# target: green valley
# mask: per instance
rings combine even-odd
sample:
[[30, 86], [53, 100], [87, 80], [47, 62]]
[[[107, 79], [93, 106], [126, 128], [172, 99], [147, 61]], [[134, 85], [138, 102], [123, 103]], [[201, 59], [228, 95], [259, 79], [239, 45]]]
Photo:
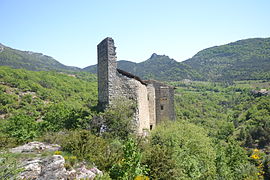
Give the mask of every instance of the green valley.
[[[168, 179], [168, 171], [171, 179], [178, 179], [182, 177], [189, 179], [214, 178], [221, 177], [226, 179], [245, 178], [256, 178], [269, 177], [270, 170], [269, 163], [269, 146], [270, 128], [269, 123], [270, 111], [269, 96], [258, 96], [251, 93], [253, 89], [270, 89], [269, 81], [236, 81], [230, 84], [217, 82], [189, 81], [183, 81], [171, 82], [170, 84], [176, 86], [175, 102], [177, 117], [177, 121], [161, 125], [150, 134], [149, 140], [145, 141], [133, 137], [131, 132], [119, 131], [118, 126], [130, 118], [129, 106], [122, 103], [103, 112], [99, 112], [97, 108], [97, 85], [95, 76], [87, 73], [79, 73], [67, 74], [55, 72], [38, 72], [1, 67], [0, 85], [1, 89], [0, 102], [1, 124], [0, 135], [1, 149], [3, 149], [32, 140], [39, 140], [61, 144], [66, 152], [72, 153], [81, 160], [85, 159], [90, 163], [94, 163], [102, 170], [110, 175], [112, 179], [123, 178], [125, 173], [136, 173], [126, 167], [131, 166], [151, 178], [158, 179]], [[110, 124], [111, 134], [101, 134], [97, 130], [96, 118], [107, 119], [115, 124]], [[83, 137], [89, 140], [80, 142], [84, 146], [69, 146]], [[127, 154], [126, 149], [121, 149], [122, 145], [138, 155], [133, 157]], [[118, 165], [116, 163], [124, 157], [130, 160]], [[111, 152], [110, 156], [103, 154], [106, 148], [110, 148]], [[260, 151], [258, 158], [253, 154]], [[131, 162], [140, 162], [140, 166]], [[93, 147], [92, 141], [98, 143]]]
[[[270, 179], [270, 84], [269, 79], [270, 61], [270, 49], [269, 38], [264, 39], [247, 39], [221, 46], [214, 47], [203, 50], [190, 59], [183, 62], [178, 62], [164, 55], [153, 54], [148, 60], [140, 63], [135, 63], [127, 61], [118, 61], [118, 67], [147, 79], [161, 80], [175, 87], [175, 102], [176, 120], [161, 123], [145, 137], [135, 136], [132, 120], [136, 106], [132, 101], [120, 101], [110, 105], [106, 110], [101, 111], [98, 105], [98, 91], [97, 78], [95, 74], [96, 66], [92, 66], [82, 69], [64, 66], [51, 58], [40, 54], [18, 51], [1, 45], [0, 58], [0, 179], [4, 177], [14, 178], [21, 171], [16, 164], [19, 160], [28, 158], [18, 154], [11, 153], [9, 149], [28, 142], [37, 141], [54, 144], [58, 144], [62, 147], [61, 152], [57, 151], [51, 154], [64, 154], [66, 158], [65, 168], [70, 169], [81, 163], [88, 167], [98, 167], [105, 175], [95, 179], [159, 179], [163, 180], [196, 179]], [[38, 155], [42, 158], [48, 154], [42, 152]]]

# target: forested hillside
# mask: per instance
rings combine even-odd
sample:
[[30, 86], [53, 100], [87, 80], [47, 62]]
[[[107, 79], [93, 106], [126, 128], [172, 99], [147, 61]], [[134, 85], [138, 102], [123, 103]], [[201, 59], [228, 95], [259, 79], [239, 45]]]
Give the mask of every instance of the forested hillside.
[[248, 80], [265, 79], [270, 80], [270, 38], [256, 38], [250, 39], [242, 40], [231, 43], [225, 45], [208, 48], [201, 51], [191, 58], [183, 62], [183, 63], [192, 67], [199, 73], [203, 75], [204, 79], [218, 81]]
[[[18, 141], [23, 141], [39, 136], [41, 132], [37, 129], [37, 124], [43, 126], [46, 124], [47, 128], [62, 128], [67, 126], [71, 128], [82, 127], [86, 122], [78, 122], [74, 124], [78, 115], [87, 116], [91, 115], [91, 107], [96, 105], [97, 101], [97, 84], [95, 81], [96, 77], [90, 74], [83, 73], [77, 74], [64, 74], [53, 72], [38, 72], [23, 70], [18, 70], [5, 67], [0, 67], [0, 115], [1, 119], [12, 119], [9, 128], [10, 137], [17, 138]], [[63, 123], [68, 120], [70, 122]], [[25, 128], [31, 128], [26, 130]], [[12, 132], [13, 129], [16, 132]]]
[[[86, 73], [77, 73], [67, 74], [55, 72], [37, 72], [5, 67], [0, 67], [0, 144], [1, 156], [5, 157], [6, 161], [0, 161], [0, 167], [9, 167], [9, 172], [18, 173], [14, 164], [22, 157], [3, 151], [7, 148], [35, 140], [60, 144], [63, 148], [63, 153], [69, 157], [75, 157], [72, 164], [68, 161], [67, 167], [72, 168], [76, 163], [85, 162], [90, 168], [94, 165], [104, 172], [107, 179], [130, 179], [139, 178], [164, 179], [261, 179], [270, 177], [270, 158], [269, 154], [270, 130], [270, 96], [256, 93], [252, 90], [270, 89], [270, 83], [266, 81], [256, 81], [212, 82], [175, 81], [169, 83], [177, 87], [175, 95], [175, 105], [177, 118], [176, 122], [167, 122], [158, 126], [155, 130], [151, 131], [147, 139], [137, 138], [133, 135], [131, 120], [133, 116], [134, 103], [130, 102], [119, 101], [112, 105], [104, 112], [100, 112], [97, 107], [97, 84], [96, 76]], [[7, 173], [0, 168], [0, 176]]]
[[11, 66], [9, 67], [24, 69], [36, 71], [47, 71], [51, 70], [62, 71], [79, 71], [80, 69], [81, 68], [66, 66], [60, 63], [56, 60], [49, 56], [45, 55], [41, 53], [36, 53], [28, 51], [22, 51], [10, 48], [1, 44], [0, 45], [0, 66]]

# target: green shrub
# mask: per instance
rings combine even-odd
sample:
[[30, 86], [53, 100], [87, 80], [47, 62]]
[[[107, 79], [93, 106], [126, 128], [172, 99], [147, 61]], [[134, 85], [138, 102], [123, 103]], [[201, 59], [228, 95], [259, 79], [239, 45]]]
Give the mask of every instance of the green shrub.
[[95, 132], [99, 134], [101, 132], [104, 137], [111, 138], [118, 138], [122, 140], [124, 140], [128, 139], [129, 135], [133, 134], [135, 132], [135, 128], [133, 120], [135, 110], [136, 106], [134, 102], [134, 101], [121, 98], [117, 99], [115, 99], [111, 105], [105, 110], [105, 112], [99, 114], [99, 116], [94, 118], [91, 123], [91, 129]]
[[144, 154], [144, 161], [143, 159], [144, 164], [148, 165], [148, 166], [150, 170], [150, 177], [153, 179], [165, 179], [163, 180], [170, 179], [179, 179], [177, 178], [181, 176], [180, 170], [179, 172], [178, 169], [175, 165], [176, 165], [176, 159], [172, 156], [173, 152], [173, 149], [162, 146], [157, 144], [158, 145], [153, 145], [145, 147]]
[[9, 135], [9, 137], [11, 137], [16, 138], [18, 142], [23, 142], [29, 140], [31, 140], [41, 134], [40, 133], [38, 130], [38, 125], [34, 118], [33, 117], [21, 114], [13, 116], [7, 120], [4, 126], [3, 130], [5, 134]]
[[14, 95], [7, 94], [1, 93], [0, 94], [0, 105], [6, 106], [4, 105], [12, 104], [16, 103], [17, 99], [18, 98]]
[[217, 142], [216, 149], [216, 154], [217, 152], [216, 158], [217, 176], [221, 179], [253, 179], [257, 177], [257, 172], [258, 172], [255, 166], [251, 164], [248, 160], [248, 156], [245, 151], [239, 144], [238, 142], [231, 138], [229, 138], [228, 142]]
[[76, 130], [68, 133], [63, 140], [62, 144], [63, 150], [69, 152], [78, 157], [78, 159], [83, 160], [83, 159], [95, 164], [99, 169], [108, 171], [112, 166], [112, 165], [118, 161], [122, 153], [121, 152], [121, 146], [117, 143], [114, 141], [110, 143], [106, 140], [101, 137], [98, 137], [90, 133], [89, 131], [85, 130]]
[[43, 119], [43, 120], [47, 122], [47, 126], [48, 130], [55, 131], [57, 131], [65, 129], [86, 128], [89, 126], [89, 123], [91, 116], [89, 112], [81, 109], [77, 109], [73, 107], [70, 105], [63, 103], [57, 103], [59, 104], [54, 104], [48, 107], [47, 111]]
[[134, 140], [132, 139], [128, 139], [124, 145], [123, 148], [123, 158], [115, 164], [113, 166], [110, 171], [110, 176], [114, 179], [132, 180], [137, 176], [141, 175], [145, 175], [147, 174], [147, 170], [146, 166], [141, 164], [141, 160], [142, 156]]
[[205, 131], [197, 126], [192, 124], [187, 123], [173, 122], [169, 122], [159, 126], [151, 133], [150, 142], [150, 146], [146, 148], [144, 163], [149, 165], [150, 171], [150, 178], [155, 179], [212, 179], [216, 176], [216, 172], [215, 161], [216, 155], [210, 138], [208, 138]]
[[98, 180], [111, 180], [111, 179], [108, 173], [104, 172], [106, 173], [103, 173], [103, 175], [98, 175], [93, 179]]

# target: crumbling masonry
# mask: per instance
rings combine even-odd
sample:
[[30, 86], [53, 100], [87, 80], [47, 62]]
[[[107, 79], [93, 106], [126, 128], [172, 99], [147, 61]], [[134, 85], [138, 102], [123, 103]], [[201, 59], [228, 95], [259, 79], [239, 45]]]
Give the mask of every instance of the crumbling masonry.
[[174, 87], [166, 85], [160, 82], [152, 80], [143, 81], [138, 77], [122, 70], [117, 69], [116, 56], [116, 48], [114, 45], [114, 40], [108, 37], [103, 40], [97, 47], [98, 51], [98, 98], [100, 106], [104, 108], [111, 103], [116, 98], [122, 97], [125, 98], [135, 100], [137, 105], [136, 111], [134, 117], [134, 121], [137, 127], [137, 133], [142, 134], [154, 128], [158, 124], [166, 120], [175, 120], [174, 103]]

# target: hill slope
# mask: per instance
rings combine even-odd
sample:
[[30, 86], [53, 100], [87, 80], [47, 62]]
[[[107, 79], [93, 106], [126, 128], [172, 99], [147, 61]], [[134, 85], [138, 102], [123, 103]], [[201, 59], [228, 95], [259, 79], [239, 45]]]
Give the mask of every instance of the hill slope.
[[0, 66], [0, 119], [7, 118], [13, 115], [31, 115], [32, 118], [39, 119], [43, 117], [46, 112], [46, 108], [52, 106], [59, 104], [59, 103], [64, 105], [66, 109], [71, 108], [83, 109], [88, 110], [88, 108], [97, 104], [97, 87], [96, 76], [89, 73], [80, 72], [76, 72], [73, 74], [67, 74], [59, 72], [50, 72], [42, 71], [38, 72], [21, 69], [15, 69], [8, 67]]
[[[167, 81], [173, 81], [185, 79], [201, 79], [201, 76], [188, 65], [176, 61], [164, 55], [158, 55], [154, 53], [149, 59], [140, 63], [136, 63], [124, 60], [121, 60], [117, 62], [117, 64], [118, 68], [126, 71], [136, 75], [144, 79], [153, 79]], [[88, 66], [82, 70], [89, 72], [96, 73], [97, 64], [92, 66]]]
[[239, 80], [262, 79], [270, 79], [270, 38], [254, 38], [250, 39], [242, 40], [231, 43], [225, 45], [212, 47], [201, 51], [191, 58], [183, 62], [185, 64], [190, 66], [195, 69], [198, 73], [203, 74], [205, 79], [214, 80]]
[[36, 53], [28, 51], [22, 51], [10, 48], [1, 44], [0, 45], [0, 65], [3, 66], [9, 66], [15, 68], [19, 68], [36, 71], [40, 71], [42, 70], [46, 71], [50, 70], [63, 71], [79, 71], [80, 69], [81, 68], [66, 66], [60, 63], [56, 60], [49, 56], [44, 55], [40, 53]]

